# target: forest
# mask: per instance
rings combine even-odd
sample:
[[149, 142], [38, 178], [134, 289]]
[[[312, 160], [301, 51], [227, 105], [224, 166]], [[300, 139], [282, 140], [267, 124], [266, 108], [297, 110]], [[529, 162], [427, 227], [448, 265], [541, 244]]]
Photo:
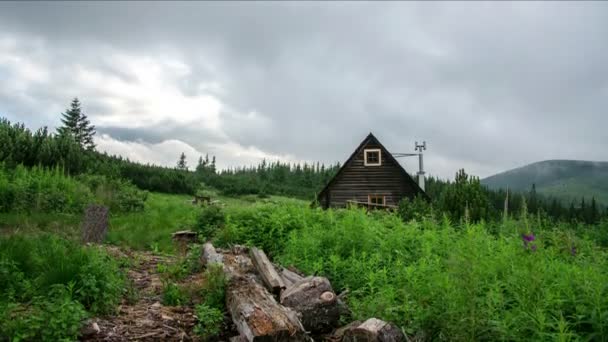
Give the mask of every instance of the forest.
[[[126, 257], [115, 257], [117, 252], [154, 259], [170, 258], [173, 262], [155, 264], [151, 270], [160, 274], [162, 285], [157, 294], [165, 307], [185, 307], [197, 314], [189, 332], [203, 340], [216, 340], [227, 330], [221, 280], [208, 268], [204, 273], [199, 265], [200, 245], [194, 245], [186, 256], [178, 256], [170, 234], [186, 228], [198, 232], [200, 242], [212, 241], [219, 246], [242, 244], [262, 248], [276, 263], [330, 278], [337, 292], [345, 292], [353, 319], [376, 317], [395, 323], [410, 339], [427, 340], [604, 340], [608, 333], [608, 230], [608, 208], [601, 208], [592, 197], [569, 203], [537, 194], [534, 186], [522, 193], [486, 189], [477, 178], [460, 169], [451, 181], [428, 177], [425, 188], [431, 200], [416, 198], [403, 200], [395, 212], [351, 208], [322, 210], [314, 206], [316, 193], [334, 176], [341, 166], [316, 163], [294, 164], [264, 160], [255, 166], [218, 170], [215, 156], [201, 156], [191, 170], [183, 153], [176, 156], [175, 167], [144, 164], [97, 151], [94, 142], [95, 128], [83, 112], [76, 98], [61, 117], [62, 126], [54, 133], [45, 128], [33, 129], [0, 118], [0, 291], [8, 295], [0, 297], [0, 340], [81, 340], [86, 320], [103, 315], [117, 315], [118, 304], [139, 303], [141, 295], [128, 274], [140, 265]], [[90, 203], [110, 207], [110, 227], [104, 246], [88, 246], [79, 243], [81, 214]], [[190, 202], [194, 194], [208, 194], [221, 203], [197, 206]], [[198, 273], [205, 277], [204, 285], [184, 284]]]

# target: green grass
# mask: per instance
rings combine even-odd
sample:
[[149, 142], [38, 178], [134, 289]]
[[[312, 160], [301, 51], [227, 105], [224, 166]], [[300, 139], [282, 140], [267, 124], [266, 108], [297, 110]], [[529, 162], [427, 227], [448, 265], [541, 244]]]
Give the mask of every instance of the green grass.
[[[190, 203], [192, 197], [184, 195], [174, 195], [151, 193], [142, 212], [111, 216], [109, 233], [106, 241], [112, 244], [126, 246], [141, 250], [152, 250], [167, 253], [174, 253], [174, 246], [170, 235], [178, 230], [193, 229], [197, 215], [202, 209]], [[238, 208], [249, 207], [259, 202], [274, 203], [296, 203], [303, 204], [303, 201], [274, 196], [267, 199], [260, 199], [255, 196], [244, 196], [242, 197], [222, 197], [216, 198], [225, 208]]]
[[110, 218], [110, 226], [106, 242], [117, 245], [130, 247], [136, 249], [143, 250], [150, 249], [162, 252], [172, 252], [174, 248], [171, 239], [171, 233], [189, 228], [193, 223], [198, 208], [189, 203], [190, 197], [182, 195], [172, 195], [151, 193], [142, 212], [114, 215]]
[[51, 234], [33, 235], [14, 235], [0, 238], [0, 292], [4, 295], [0, 296], [0, 340], [75, 340], [85, 318], [92, 315], [106, 314], [114, 311], [122, 296], [125, 283], [125, 279], [116, 261], [108, 256], [101, 248], [82, 246], [75, 242], [63, 239]]

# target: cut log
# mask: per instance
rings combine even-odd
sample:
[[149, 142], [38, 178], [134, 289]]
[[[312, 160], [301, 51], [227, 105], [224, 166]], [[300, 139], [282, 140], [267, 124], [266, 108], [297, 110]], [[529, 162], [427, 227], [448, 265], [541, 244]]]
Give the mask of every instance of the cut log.
[[337, 328], [333, 333], [325, 338], [328, 341], [332, 341], [338, 342], [343, 341], [344, 336], [346, 332], [357, 327], [363, 323], [363, 321], [362, 321], [357, 320], [352, 322], [345, 326]]
[[370, 318], [358, 326], [353, 328], [347, 329], [344, 335], [343, 342], [400, 342], [405, 340], [405, 337], [403, 333], [399, 328], [392, 324], [375, 318]]
[[241, 336], [250, 342], [257, 341], [310, 341], [295, 312], [278, 304], [272, 295], [261, 285], [255, 281], [253, 277], [246, 277], [238, 276], [231, 279], [226, 292], [227, 308]]
[[338, 304], [337, 297], [333, 291], [330, 283], [328, 279], [323, 277], [311, 277], [302, 278], [284, 291], [281, 295], [280, 299], [282, 305], [292, 308], [299, 313], [302, 324], [306, 330], [315, 333], [321, 333], [328, 332], [337, 326], [340, 318], [341, 309]]
[[304, 278], [298, 274], [285, 268], [284, 267], [281, 271], [281, 276], [286, 286], [288, 287]]
[[223, 255], [217, 252], [213, 245], [210, 243], [205, 243], [203, 246], [203, 264], [207, 265], [211, 263], [223, 263]]
[[250, 258], [245, 255], [226, 253], [226, 255], [219, 254], [211, 244], [207, 243], [204, 247], [203, 259], [205, 263], [217, 262], [223, 264], [223, 270], [228, 280], [226, 291], [226, 307], [236, 327], [241, 339], [248, 342], [261, 341], [311, 341], [298, 318], [296, 312], [279, 304], [271, 293], [264, 287], [253, 273], [254, 269]]
[[263, 251], [253, 247], [250, 251], [250, 256], [254, 266], [255, 266], [259, 273], [266, 287], [275, 295], [279, 295], [281, 291], [286, 288], [285, 284], [282, 278], [278, 273], [266, 255]]

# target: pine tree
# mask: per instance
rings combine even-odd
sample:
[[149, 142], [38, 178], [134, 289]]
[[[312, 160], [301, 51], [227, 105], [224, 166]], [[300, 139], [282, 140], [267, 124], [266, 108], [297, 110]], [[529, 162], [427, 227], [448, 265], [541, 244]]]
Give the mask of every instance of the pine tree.
[[596, 224], [600, 217], [600, 215], [595, 198], [593, 197], [592, 196], [591, 206], [590, 204], [589, 213], [589, 222], [587, 223]]
[[91, 125], [86, 115], [82, 111], [80, 102], [78, 98], [74, 98], [70, 105], [70, 109], [66, 110], [62, 115], [61, 121], [63, 126], [58, 128], [59, 135], [71, 135], [80, 146], [89, 150], [95, 149], [95, 145], [92, 137], [96, 134], [95, 126]]
[[181, 170], [186, 170], [188, 169], [187, 165], [186, 158], [185, 154], [182, 152], [179, 158], [179, 160], [177, 164], [177, 168]]

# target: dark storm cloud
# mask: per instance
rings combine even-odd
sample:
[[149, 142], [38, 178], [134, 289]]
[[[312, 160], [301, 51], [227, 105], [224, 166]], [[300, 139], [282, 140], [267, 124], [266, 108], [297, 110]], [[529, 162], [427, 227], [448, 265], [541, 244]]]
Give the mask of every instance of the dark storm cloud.
[[[608, 23], [608, 5], [603, 3], [488, 3], [482, 2], [460, 3], [338, 3], [288, 2], [252, 3], [144, 2], [52, 3], [22, 3], [0, 3], [0, 30], [17, 41], [16, 52], [26, 54], [32, 38], [37, 41], [32, 51], [51, 68], [51, 80], [31, 84], [17, 96], [0, 92], [0, 110], [15, 112], [37, 112], [49, 119], [48, 107], [66, 104], [70, 96], [80, 90], [70, 88], [71, 76], [61, 72], [61, 67], [83, 65], [104, 75], [111, 75], [127, 85], [136, 79], [129, 67], [106, 57], [115, 54], [156, 57], [169, 55], [189, 67], [189, 73], [179, 76], [165, 75], [186, 99], [209, 93], [223, 102], [220, 130], [198, 127], [178, 121], [163, 121], [140, 128], [104, 124], [99, 129], [116, 138], [134, 141], [139, 139], [153, 143], [168, 139], [180, 139], [201, 151], [223, 140], [254, 147], [273, 155], [293, 155], [296, 159], [342, 161], [368, 132], [372, 131], [394, 152], [410, 152], [414, 141], [428, 140], [427, 166], [431, 173], [449, 176], [460, 166], [482, 176], [528, 162], [551, 158], [607, 159], [608, 135], [603, 132], [608, 123], [604, 110], [608, 105]], [[100, 91], [92, 85], [87, 90], [90, 113], [136, 116], [149, 109], [135, 99], [125, 100], [130, 112], [116, 113], [120, 105], [110, 101], [116, 94], [96, 96]], [[0, 60], [0, 76], [10, 73]], [[416, 163], [406, 161], [409, 171]]]

